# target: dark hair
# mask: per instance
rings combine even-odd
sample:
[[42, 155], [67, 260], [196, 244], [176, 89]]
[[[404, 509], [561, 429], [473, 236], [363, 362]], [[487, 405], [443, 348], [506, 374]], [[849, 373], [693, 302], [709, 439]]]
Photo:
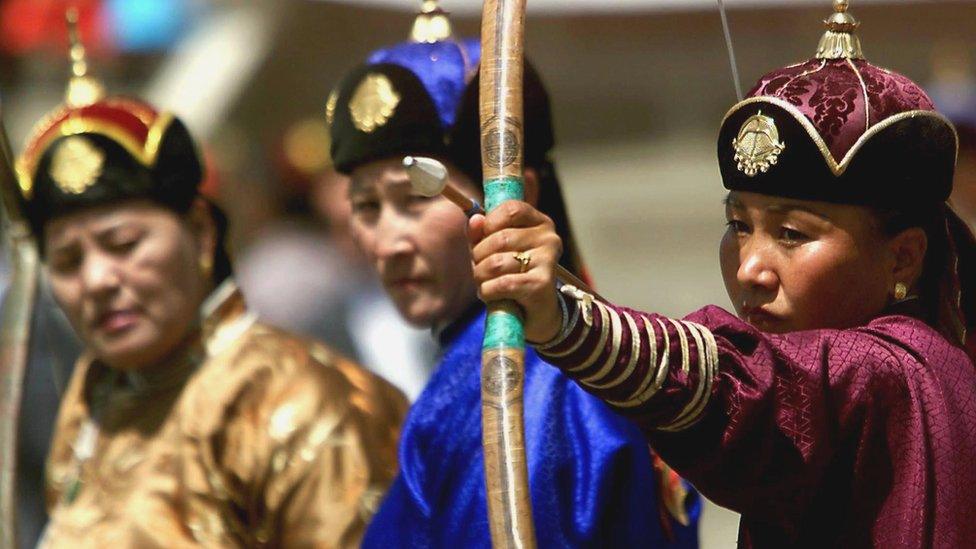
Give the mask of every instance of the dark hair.
[[921, 275], [916, 285], [925, 320], [933, 326], [937, 325], [941, 298], [942, 286], [950, 251], [946, 223], [946, 207], [944, 203], [934, 205], [906, 207], [876, 207], [872, 208], [879, 223], [879, 228], [884, 236], [893, 237], [910, 228], [920, 228], [925, 232], [927, 239], [927, 246]]
[[559, 263], [564, 267], [577, 276], [583, 278], [587, 276], [580, 252], [577, 248], [576, 243], [569, 219], [568, 213], [554, 165], [549, 159], [541, 160], [526, 166], [537, 171], [539, 180], [539, 196], [538, 209], [552, 219], [557, 233], [563, 241], [564, 249]]
[[214, 221], [216, 229], [216, 242], [213, 260], [213, 269], [212, 280], [215, 287], [233, 275], [233, 268], [227, 248], [227, 238], [229, 230], [229, 222], [227, 216], [218, 206], [207, 200], [208, 209]]

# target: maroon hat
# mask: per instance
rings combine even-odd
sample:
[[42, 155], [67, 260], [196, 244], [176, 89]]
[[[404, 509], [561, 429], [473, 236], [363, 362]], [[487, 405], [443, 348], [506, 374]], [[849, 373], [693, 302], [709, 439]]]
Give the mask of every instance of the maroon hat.
[[942, 204], [950, 195], [959, 138], [951, 123], [937, 111], [927, 94], [909, 78], [866, 62], [855, 30], [859, 24], [847, 11], [848, 1], [837, 0], [814, 59], [773, 71], [762, 77], [746, 99], [733, 107], [724, 119], [718, 140], [718, 153], [724, 185], [729, 189], [811, 200], [890, 207], [924, 204]]
[[848, 0], [834, 0], [834, 12], [825, 22], [827, 28], [814, 59], [773, 71], [762, 77], [746, 99], [735, 105], [724, 118], [718, 141], [718, 155], [725, 188], [799, 199], [868, 206], [899, 214], [909, 226], [924, 226], [929, 237], [929, 248], [920, 285], [924, 318], [950, 340], [967, 348], [976, 360], [976, 338], [966, 338], [976, 332], [976, 242], [968, 226], [945, 203], [951, 192], [959, 139], [956, 130], [946, 117], [936, 111], [932, 99], [909, 78], [865, 62], [856, 30], [860, 23], [847, 12]]

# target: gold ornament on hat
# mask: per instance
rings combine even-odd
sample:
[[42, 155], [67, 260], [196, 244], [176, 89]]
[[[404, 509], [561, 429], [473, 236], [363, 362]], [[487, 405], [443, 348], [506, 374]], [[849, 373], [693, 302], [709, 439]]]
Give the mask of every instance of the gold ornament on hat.
[[81, 40], [78, 25], [79, 16], [76, 8], [70, 8], [66, 13], [66, 17], [70, 46], [70, 56], [72, 63], [72, 76], [69, 83], [66, 95], [66, 104], [71, 107], [82, 107], [93, 104], [105, 97], [106, 93], [103, 85], [96, 79], [88, 75], [88, 67], [85, 47]]
[[88, 139], [80, 136], [73, 136], [68, 138], [59, 145], [52, 158], [49, 174], [61, 191], [70, 194], [78, 195], [83, 193], [95, 183], [102, 174], [105, 160], [105, 154], [93, 145]]
[[732, 145], [735, 151], [734, 159], [737, 163], [737, 169], [751, 178], [758, 173], [765, 173], [778, 162], [779, 156], [785, 148], [785, 143], [780, 142], [777, 128], [774, 121], [771, 117], [765, 116], [760, 111], [755, 115], [749, 117], [743, 124], [736, 138], [732, 139]]
[[383, 126], [392, 118], [401, 99], [389, 78], [382, 74], [372, 73], [366, 76], [355, 91], [349, 105], [351, 116], [356, 128], [365, 133], [370, 133]]
[[833, 0], [834, 13], [824, 21], [827, 28], [819, 43], [816, 58], [829, 60], [838, 59], [864, 59], [861, 44], [856, 32], [860, 24], [848, 11], [849, 5], [849, 0]]
[[448, 13], [440, 7], [437, 0], [423, 0], [420, 11], [417, 15], [411, 31], [411, 40], [418, 43], [435, 43], [449, 39], [453, 35]]

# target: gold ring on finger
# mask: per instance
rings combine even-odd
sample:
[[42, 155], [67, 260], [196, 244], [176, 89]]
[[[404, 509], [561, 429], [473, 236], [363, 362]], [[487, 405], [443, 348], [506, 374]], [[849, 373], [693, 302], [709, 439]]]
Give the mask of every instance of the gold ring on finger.
[[520, 273], [523, 273], [527, 271], [531, 260], [531, 254], [528, 252], [518, 252], [513, 254], [514, 259], [518, 261], [520, 265]]

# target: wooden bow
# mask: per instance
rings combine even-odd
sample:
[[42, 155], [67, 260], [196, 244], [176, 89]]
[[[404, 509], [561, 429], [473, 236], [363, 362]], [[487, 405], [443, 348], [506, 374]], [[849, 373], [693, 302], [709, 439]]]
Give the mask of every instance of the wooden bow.
[[[521, 311], [515, 302], [489, 303], [482, 357], [482, 394], [483, 440], [488, 511], [493, 546], [497, 548], [535, 548], [535, 536], [532, 518], [525, 447], [523, 394], [525, 375], [525, 345]], [[480, 75], [480, 108], [482, 161], [486, 208], [489, 212], [506, 200], [523, 200], [523, 87], [525, 0], [485, 0], [482, 24], [482, 57]]]
[[5, 223], [4, 227], [11, 256], [12, 275], [0, 309], [0, 549], [14, 548], [18, 546], [16, 542], [16, 482], [18, 429], [24, 378], [28, 360], [32, 318], [37, 296], [39, 273], [39, 256], [30, 226], [22, 208], [22, 200], [12, 161], [12, 153], [6, 133], [0, 121], [0, 198]]

